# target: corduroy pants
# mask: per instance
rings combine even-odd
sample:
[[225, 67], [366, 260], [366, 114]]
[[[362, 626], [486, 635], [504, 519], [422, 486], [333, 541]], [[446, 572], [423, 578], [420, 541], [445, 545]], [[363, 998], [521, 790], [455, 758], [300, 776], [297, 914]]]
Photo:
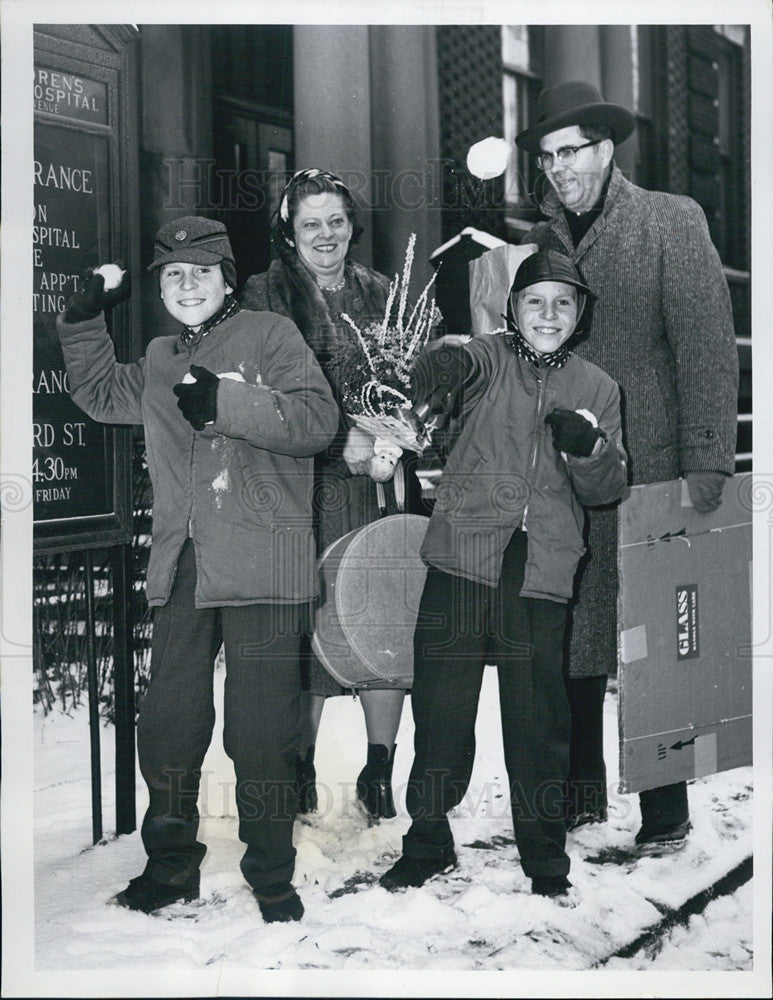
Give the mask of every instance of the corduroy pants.
[[142, 838], [148, 857], [146, 873], [165, 883], [176, 884], [190, 877], [198, 868], [207, 848], [197, 840], [199, 823], [198, 798], [202, 764], [211, 740], [215, 719], [213, 692], [214, 662], [222, 642], [225, 647], [226, 671], [223, 723], [224, 748], [234, 764], [240, 839], [248, 846], [240, 864], [247, 882], [257, 890], [291, 878], [294, 870], [293, 823], [296, 812], [295, 763], [298, 742], [300, 681], [299, 660], [300, 635], [307, 619], [307, 605], [260, 604], [199, 610], [194, 607], [196, 572], [193, 542], [187, 541], [180, 556], [170, 601], [154, 613], [150, 684], [140, 709], [138, 725], [138, 752], [141, 771], [148, 786], [150, 802], [142, 824]]
[[475, 724], [485, 662], [497, 663], [504, 752], [510, 787], [514, 831], [522, 867], [528, 878], [564, 875], [569, 871], [569, 859], [565, 851], [564, 790], [568, 766], [570, 719], [562, 672], [562, 653], [567, 605], [545, 600], [520, 597], [527, 551], [527, 535], [518, 529], [505, 551], [500, 584], [495, 588], [430, 568], [421, 600], [414, 642], [414, 681], [411, 694], [415, 728], [415, 755], [407, 790], [407, 807], [413, 823], [403, 841], [404, 855], [420, 858], [440, 858], [454, 842], [446, 813], [461, 802], [467, 790], [475, 757]]

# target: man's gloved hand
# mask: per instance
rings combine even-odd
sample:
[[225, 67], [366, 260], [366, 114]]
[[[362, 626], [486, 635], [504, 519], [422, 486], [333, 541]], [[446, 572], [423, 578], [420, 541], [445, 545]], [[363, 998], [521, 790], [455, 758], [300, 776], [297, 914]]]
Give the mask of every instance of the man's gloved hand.
[[190, 373], [197, 380], [191, 383], [178, 383], [173, 386], [173, 391], [178, 398], [177, 406], [195, 430], [202, 431], [207, 423], [213, 423], [216, 418], [216, 400], [219, 377], [205, 368], [191, 364]]
[[691, 501], [695, 509], [700, 513], [708, 513], [718, 508], [722, 500], [722, 493], [726, 477], [723, 473], [715, 471], [697, 470], [687, 472], [685, 476]]
[[425, 404], [429, 407], [430, 413], [440, 413], [454, 409], [454, 405], [458, 399], [460, 389], [473, 367], [472, 358], [462, 345], [443, 344], [443, 346], [424, 350], [419, 354], [411, 372], [411, 397], [414, 410]]
[[76, 323], [95, 318], [99, 313], [107, 310], [129, 297], [131, 290], [130, 272], [123, 268], [120, 261], [95, 268], [88, 269], [80, 278], [78, 290], [70, 297], [63, 319], [67, 323]]
[[558, 451], [578, 457], [589, 457], [592, 453], [598, 439], [604, 437], [603, 432], [592, 424], [588, 419], [578, 412], [561, 408], [555, 408], [545, 419], [545, 423], [551, 427], [554, 447]]

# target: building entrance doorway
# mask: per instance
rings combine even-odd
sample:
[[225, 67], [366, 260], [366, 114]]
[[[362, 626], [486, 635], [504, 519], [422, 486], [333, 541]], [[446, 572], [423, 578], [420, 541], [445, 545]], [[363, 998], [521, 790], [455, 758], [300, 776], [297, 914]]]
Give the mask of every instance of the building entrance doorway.
[[228, 229], [237, 264], [237, 274], [240, 285], [249, 275], [266, 271], [270, 261], [270, 221], [286, 181], [294, 167], [293, 146], [293, 63], [292, 27], [280, 25], [222, 25], [213, 27], [212, 41], [214, 188], [212, 196], [217, 213]]
[[236, 111], [223, 101], [216, 101], [214, 129], [215, 181], [214, 203], [218, 206], [218, 215], [227, 227], [236, 259], [239, 285], [250, 275], [266, 271], [270, 261], [270, 220], [278, 205], [279, 197], [293, 165], [291, 129], [261, 119], [243, 110]]

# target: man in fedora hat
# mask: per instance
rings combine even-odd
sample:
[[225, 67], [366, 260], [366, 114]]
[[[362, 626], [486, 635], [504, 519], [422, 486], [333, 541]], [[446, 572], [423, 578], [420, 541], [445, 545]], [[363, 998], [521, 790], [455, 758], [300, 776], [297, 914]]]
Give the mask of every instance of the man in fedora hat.
[[[547, 218], [527, 232], [523, 241], [568, 253], [596, 294], [587, 340], [577, 346], [577, 353], [609, 373], [622, 388], [624, 432], [632, 483], [640, 484], [685, 477], [693, 507], [704, 514], [720, 506], [724, 478], [734, 471], [738, 378], [738, 363], [728, 287], [701, 208], [689, 197], [645, 190], [628, 181], [614, 162], [615, 146], [631, 136], [636, 120], [626, 108], [604, 101], [598, 90], [588, 83], [571, 80], [543, 91], [538, 98], [536, 123], [516, 136], [516, 144], [534, 156], [548, 183], [541, 185], [540, 206]], [[572, 622], [566, 682], [572, 714], [568, 824], [573, 826], [607, 819], [606, 780], [602, 748], [602, 710], [607, 674], [616, 670], [617, 513], [615, 508], [588, 511], [588, 556], [580, 568]], [[690, 829], [686, 785], [683, 781], [641, 793], [642, 826], [635, 839], [641, 851], [651, 851], [681, 845]]]

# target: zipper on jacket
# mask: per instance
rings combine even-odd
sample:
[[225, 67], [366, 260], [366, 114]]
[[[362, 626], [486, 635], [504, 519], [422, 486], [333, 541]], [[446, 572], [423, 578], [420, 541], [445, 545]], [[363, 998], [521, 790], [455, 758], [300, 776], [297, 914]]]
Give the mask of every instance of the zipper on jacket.
[[193, 513], [194, 491], [194, 461], [195, 439], [195, 433], [192, 437], [189, 458], [189, 491], [190, 493], [188, 519], [188, 537], [193, 538]]
[[[187, 532], [189, 537], [193, 540], [193, 515], [194, 493], [194, 458], [196, 438], [196, 433], [192, 432], [189, 458], [189, 494], [190, 494]], [[196, 344], [186, 344], [189, 362], [189, 369], [192, 362]]]
[[530, 478], [536, 467], [539, 443], [539, 434], [544, 406], [548, 374], [547, 369], [543, 379], [537, 372], [536, 377], [538, 385], [538, 393], [537, 408], [534, 431], [534, 440], [529, 468]]
[[[537, 409], [534, 430], [534, 439], [528, 471], [527, 483], [531, 485], [532, 477], [536, 468], [540, 436], [540, 429], [544, 407], [548, 374], [547, 370], [543, 379], [535, 368], [535, 375], [538, 385], [538, 390]], [[528, 509], [528, 500], [522, 516], [522, 526], [526, 531], [526, 520]]]

